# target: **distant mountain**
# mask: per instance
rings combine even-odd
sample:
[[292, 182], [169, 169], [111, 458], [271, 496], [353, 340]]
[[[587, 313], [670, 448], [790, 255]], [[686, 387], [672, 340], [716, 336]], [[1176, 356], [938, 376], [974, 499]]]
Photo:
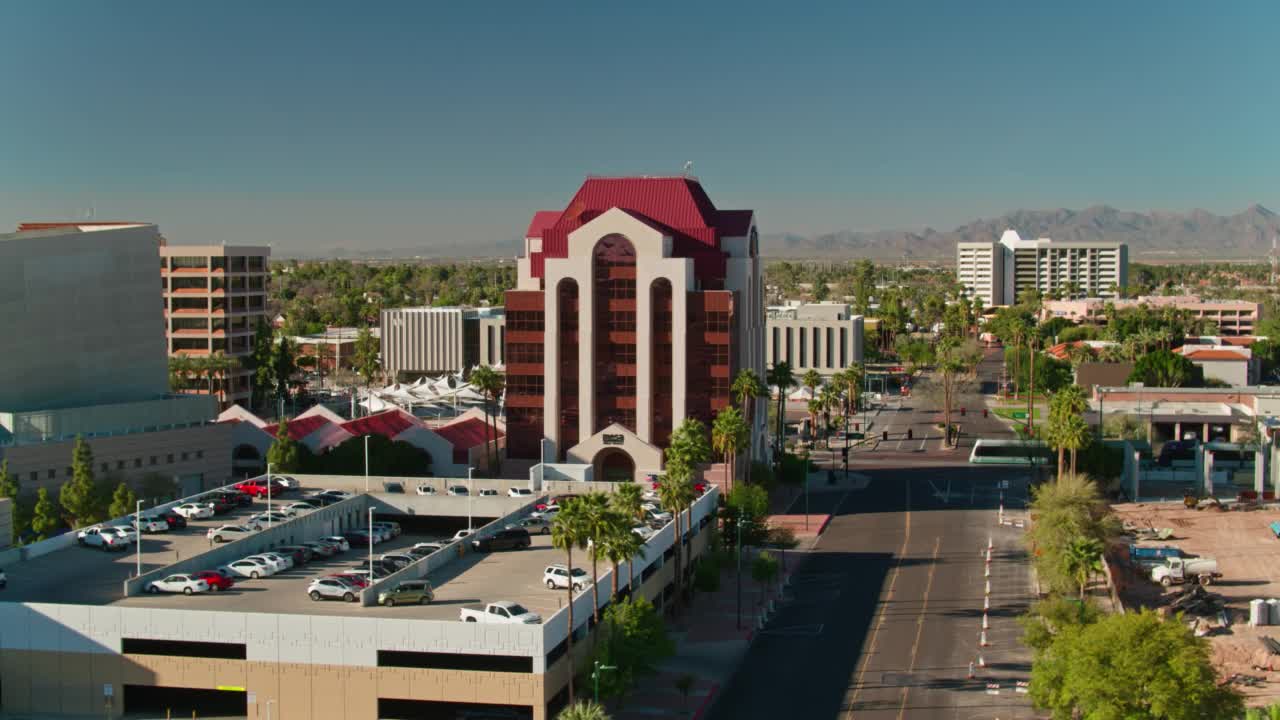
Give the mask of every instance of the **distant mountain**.
[[1238, 214], [1221, 216], [1199, 209], [1184, 213], [1157, 211], [1146, 213], [1126, 211], [1103, 205], [1077, 210], [1016, 210], [998, 218], [977, 220], [950, 231], [849, 231], [810, 236], [785, 233], [763, 235], [762, 251], [766, 256], [804, 258], [850, 258], [926, 260], [954, 260], [957, 241], [996, 241], [1006, 229], [1016, 229], [1023, 238], [1047, 237], [1056, 240], [1096, 240], [1127, 242], [1131, 260], [1170, 260], [1263, 258], [1270, 252], [1273, 238], [1280, 234], [1280, 216], [1257, 203]]

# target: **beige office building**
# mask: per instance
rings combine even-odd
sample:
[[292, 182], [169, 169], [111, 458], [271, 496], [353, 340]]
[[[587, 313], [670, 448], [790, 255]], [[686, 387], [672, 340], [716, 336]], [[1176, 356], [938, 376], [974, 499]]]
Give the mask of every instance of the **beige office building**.
[[500, 307], [476, 308], [454, 307], [409, 307], [383, 310], [380, 318], [382, 367], [388, 378], [393, 381], [412, 379], [426, 375], [461, 372], [481, 364], [496, 367], [504, 365], [505, 323], [504, 309]]
[[863, 361], [864, 317], [852, 313], [849, 305], [840, 303], [811, 303], [807, 304], [768, 307], [766, 315], [765, 352], [766, 366], [772, 366], [780, 362], [787, 362], [793, 373], [799, 376], [812, 369], [828, 377], [858, 363]]
[[[161, 241], [160, 253], [168, 355], [207, 358], [219, 353], [239, 361], [239, 367], [224, 374], [224, 380], [215, 384], [214, 393], [222, 409], [233, 404], [249, 405], [253, 371], [245, 363], [251, 352], [259, 321], [266, 319], [270, 248], [265, 246], [197, 245], [172, 245]], [[205, 384], [196, 380], [189, 392], [205, 392]]]
[[1076, 297], [1115, 298], [1128, 281], [1128, 255], [1125, 243], [1090, 241], [1060, 241], [1047, 238], [1024, 240], [1013, 230], [1006, 230], [998, 242], [966, 242], [957, 244], [957, 281], [965, 287], [971, 297], [980, 297], [987, 306], [1014, 304], [1022, 291], [1034, 288], [1043, 295], [1062, 293]]

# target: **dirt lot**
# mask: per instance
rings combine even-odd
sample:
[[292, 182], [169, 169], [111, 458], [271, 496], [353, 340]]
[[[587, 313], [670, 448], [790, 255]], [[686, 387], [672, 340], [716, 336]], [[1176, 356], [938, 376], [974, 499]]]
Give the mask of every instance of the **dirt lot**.
[[[1208, 589], [1223, 597], [1230, 622], [1228, 629], [1215, 629], [1209, 637], [1223, 678], [1239, 673], [1262, 679], [1257, 686], [1238, 685], [1253, 705], [1280, 701], [1280, 657], [1264, 650], [1260, 638], [1264, 635], [1280, 640], [1280, 626], [1252, 628], [1248, 625], [1249, 600], [1280, 598], [1280, 542], [1268, 527], [1270, 522], [1280, 520], [1280, 507], [1274, 504], [1254, 510], [1186, 509], [1181, 502], [1128, 504], [1113, 506], [1120, 519], [1140, 527], [1173, 528], [1173, 537], [1166, 541], [1140, 541], [1141, 546], [1172, 545], [1191, 555], [1216, 558], [1222, 578]], [[1165, 591], [1125, 563], [1117, 569], [1117, 588], [1126, 607], [1164, 607], [1184, 589], [1177, 586]], [[1215, 616], [1207, 616], [1203, 619], [1216, 627], [1220, 624]]]

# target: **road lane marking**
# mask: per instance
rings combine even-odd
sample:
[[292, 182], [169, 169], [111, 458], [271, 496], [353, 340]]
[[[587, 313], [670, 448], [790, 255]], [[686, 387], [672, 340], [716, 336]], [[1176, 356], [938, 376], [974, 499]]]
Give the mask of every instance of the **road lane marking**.
[[[917, 623], [917, 633], [913, 643], [908, 671], [908, 675], [914, 672], [920, 642], [924, 623], [928, 609], [930, 594], [937, 566], [937, 560], [940, 548], [941, 536], [936, 536], [935, 543], [923, 601]], [[910, 689], [910, 685], [903, 686], [903, 691], [898, 720], [904, 719]]]
[[910, 480], [904, 482], [905, 490], [905, 506], [904, 511], [905, 523], [903, 543], [895, 559], [894, 567], [885, 599], [880, 604], [877, 621], [866, 651], [862, 657], [861, 669], [859, 670], [853, 696], [850, 698], [848, 719], [854, 720], [854, 709], [863, 684], [863, 679], [871, 658], [874, 654], [879, 632], [883, 624], [886, 613], [886, 608], [893, 596], [894, 588], [899, 575], [902, 559], [905, 555], [910, 537], [911, 524], [910, 507]]

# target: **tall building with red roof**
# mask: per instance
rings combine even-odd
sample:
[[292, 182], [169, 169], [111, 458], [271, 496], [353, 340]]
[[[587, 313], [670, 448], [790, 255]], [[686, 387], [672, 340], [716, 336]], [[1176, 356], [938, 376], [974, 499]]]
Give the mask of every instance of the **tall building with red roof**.
[[[594, 464], [596, 479], [621, 479], [662, 470], [662, 455], [673, 429], [689, 416], [710, 424], [716, 412], [730, 403], [730, 384], [738, 369], [751, 368], [763, 377], [763, 288], [754, 211], [717, 209], [696, 179], [685, 177], [588, 178], [563, 211], [537, 211], [528, 226], [524, 257], [519, 260], [517, 287], [506, 295], [506, 342], [508, 453], [509, 457]], [[764, 403], [755, 411], [755, 437], [764, 437]]]

